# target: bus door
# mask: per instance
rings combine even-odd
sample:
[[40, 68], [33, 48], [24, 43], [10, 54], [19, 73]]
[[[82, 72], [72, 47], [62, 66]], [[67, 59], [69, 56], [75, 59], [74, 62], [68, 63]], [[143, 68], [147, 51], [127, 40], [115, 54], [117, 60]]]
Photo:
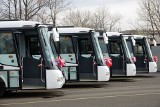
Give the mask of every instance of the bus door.
[[40, 47], [39, 41], [37, 35], [38, 35], [36, 31], [32, 31], [26, 32], [28, 31], [23, 31], [24, 33], [19, 35], [18, 37], [19, 47], [19, 52], [21, 61], [22, 71], [22, 81], [23, 79], [22, 89], [44, 89], [45, 87], [45, 70], [44, 61], [42, 57], [41, 52], [42, 51]]
[[112, 61], [112, 68], [111, 66], [112, 73], [111, 71], [112, 75], [117, 75], [126, 73], [125, 72], [125, 61], [124, 57], [125, 59], [124, 54], [121, 40], [119, 39], [111, 40], [110, 38], [109, 43], [110, 54]]
[[79, 47], [78, 51], [79, 49], [78, 58], [79, 64], [78, 69], [79, 67], [78, 71], [79, 69], [79, 77], [80, 81], [86, 81], [97, 80], [97, 64], [96, 64], [97, 62], [95, 60], [95, 52], [93, 42], [90, 36], [92, 35], [90, 34], [82, 34], [87, 36], [81, 36], [83, 35], [78, 36], [78, 49]]
[[60, 55], [65, 61], [66, 62], [64, 67], [62, 69], [63, 72], [67, 81], [77, 81], [78, 79], [77, 72], [78, 66], [77, 59], [74, 47], [75, 45], [72, 44], [74, 43], [72, 35], [67, 35], [69, 36], [65, 35], [61, 35], [60, 38], [60, 47], [59, 45], [60, 51]]
[[136, 64], [137, 70], [139, 72], [143, 72], [148, 71], [148, 61], [146, 51], [144, 44], [144, 40], [142, 39], [136, 39], [136, 44], [134, 48], [135, 55], [136, 59], [137, 60], [135, 64]]

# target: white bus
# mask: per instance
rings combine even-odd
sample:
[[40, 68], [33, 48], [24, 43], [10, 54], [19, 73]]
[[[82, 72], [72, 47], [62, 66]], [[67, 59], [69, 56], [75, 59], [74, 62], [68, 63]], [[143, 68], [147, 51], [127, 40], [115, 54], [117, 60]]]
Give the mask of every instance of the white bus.
[[61, 88], [65, 82], [65, 79], [58, 67], [55, 59], [55, 55], [52, 51], [47, 38], [48, 34], [48, 27], [37, 22], [29, 21], [0, 21], [0, 96], [2, 96], [6, 91], [10, 91], [32, 89], [50, 89]]
[[111, 75], [114, 76], [135, 76], [136, 74], [136, 67], [134, 63], [135, 58], [131, 56], [129, 49], [127, 45], [127, 43], [123, 36], [122, 37], [121, 33], [115, 32], [106, 32], [106, 34], [108, 38], [109, 42], [108, 45], [110, 56], [112, 60], [113, 66], [112, 64], [111, 71]]
[[158, 59], [157, 58], [156, 56], [152, 56], [152, 54], [149, 43], [148, 42], [147, 37], [142, 35], [124, 35], [127, 42], [128, 47], [130, 47], [130, 53], [134, 53], [130, 55], [132, 55], [136, 57], [136, 62], [135, 62], [137, 70], [137, 73], [144, 73], [157, 72], [157, 63], [156, 63]]
[[[66, 82], [78, 82], [83, 81], [87, 82], [94, 81], [108, 81], [110, 77], [110, 71], [108, 65], [107, 67], [101, 51], [98, 41], [97, 37], [98, 33], [89, 28], [69, 27], [60, 27], [62, 28], [57, 28], [60, 36], [60, 42], [55, 46], [58, 48], [60, 56], [65, 59], [66, 64], [62, 69], [66, 79]], [[55, 43], [52, 43], [54, 39], [51, 38], [53, 38], [51, 35], [50, 39], [50, 43], [53, 44]]]

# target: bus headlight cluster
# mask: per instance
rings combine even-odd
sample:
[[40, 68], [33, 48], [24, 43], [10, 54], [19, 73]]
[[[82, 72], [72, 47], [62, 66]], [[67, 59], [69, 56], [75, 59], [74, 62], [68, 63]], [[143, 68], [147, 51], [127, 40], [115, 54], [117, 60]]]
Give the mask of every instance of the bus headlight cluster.
[[62, 77], [57, 77], [57, 82], [63, 82], [64, 80], [64, 78]]

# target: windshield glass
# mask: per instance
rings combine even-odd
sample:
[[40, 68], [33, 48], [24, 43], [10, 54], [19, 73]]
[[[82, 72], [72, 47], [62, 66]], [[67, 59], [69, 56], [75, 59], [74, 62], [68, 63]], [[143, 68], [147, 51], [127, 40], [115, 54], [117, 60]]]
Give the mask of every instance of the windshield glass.
[[47, 65], [48, 63], [48, 66], [55, 68], [53, 69], [58, 69], [57, 66], [56, 59], [55, 59], [57, 56], [58, 55], [54, 53], [56, 52], [53, 50], [55, 50], [52, 44], [51, 46], [49, 43], [48, 37], [50, 36], [48, 32], [48, 28], [46, 27], [41, 27], [39, 28], [40, 34], [42, 36], [40, 36], [42, 40], [41, 42], [43, 42], [43, 44], [41, 48], [42, 48], [46, 63]]
[[131, 59], [131, 55], [129, 49], [127, 45], [126, 39], [123, 37], [122, 38], [122, 43], [124, 48], [124, 52], [126, 56], [126, 60], [129, 62], [133, 63], [133, 61]]
[[17, 60], [16, 53], [13, 42], [13, 39], [12, 32], [1, 32], [0, 30], [0, 64], [8, 65], [13, 66], [18, 66]]
[[102, 53], [103, 53], [104, 57], [109, 57], [108, 50], [108, 49], [104, 41], [103, 37], [98, 37], [98, 39]]
[[53, 54], [56, 60], [57, 57], [58, 59], [58, 55], [56, 50], [54, 41], [53, 36], [50, 36], [50, 43]]
[[146, 52], [147, 50], [148, 57], [150, 61], [153, 61], [153, 57], [152, 54], [149, 43], [148, 42], [146, 38], [144, 38], [145, 43], [146, 47]]
[[127, 44], [131, 57], [134, 57], [133, 49], [131, 40], [127, 40]]
[[105, 65], [105, 64], [102, 52], [100, 46], [99, 41], [98, 43], [98, 39], [99, 33], [95, 32], [94, 35], [93, 42], [95, 43], [93, 43], [95, 47], [95, 49], [97, 56], [98, 59], [101, 63], [101, 65]]

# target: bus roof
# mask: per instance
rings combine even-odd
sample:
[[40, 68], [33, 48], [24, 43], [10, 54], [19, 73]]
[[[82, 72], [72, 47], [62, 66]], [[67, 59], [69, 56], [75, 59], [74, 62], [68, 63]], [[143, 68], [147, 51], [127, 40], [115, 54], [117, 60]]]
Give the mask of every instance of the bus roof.
[[109, 36], [121, 36], [119, 35], [123, 33], [115, 32], [106, 32], [106, 35]]
[[145, 37], [146, 38], [148, 36], [140, 35], [124, 35], [122, 36], [130, 37], [134, 37], [134, 39], [141, 39]]
[[106, 32], [106, 35], [109, 36], [120, 36], [122, 34], [122, 36], [127, 37], [134, 37], [134, 39], [141, 39], [145, 37], [146, 37], [148, 36], [140, 35], [128, 35], [121, 33], [117, 32]]
[[92, 30], [94, 29], [82, 27], [66, 27], [64, 28], [56, 28], [58, 29], [58, 33], [87, 33]]
[[41, 23], [34, 21], [0, 21], [0, 28], [16, 28], [29, 27], [34, 27], [38, 24], [42, 24]]

